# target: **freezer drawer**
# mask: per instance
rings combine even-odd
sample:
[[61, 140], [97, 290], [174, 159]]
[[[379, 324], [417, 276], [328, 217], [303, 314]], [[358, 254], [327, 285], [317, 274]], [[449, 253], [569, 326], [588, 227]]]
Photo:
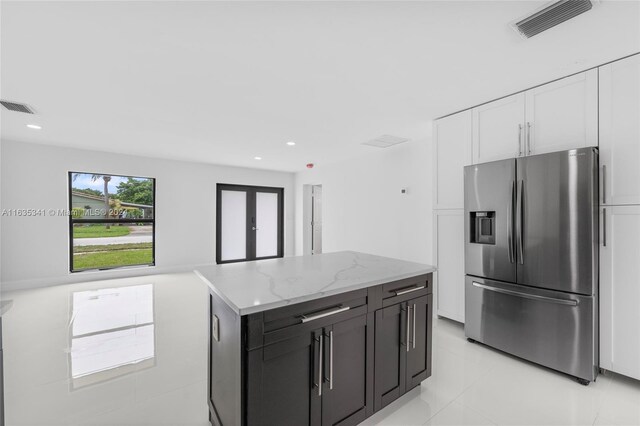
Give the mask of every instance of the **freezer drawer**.
[[528, 360], [588, 381], [595, 380], [598, 362], [597, 355], [597, 335], [593, 332], [597, 329], [596, 299], [592, 296], [584, 296], [537, 289], [468, 276], [465, 283], [465, 335], [469, 338]]

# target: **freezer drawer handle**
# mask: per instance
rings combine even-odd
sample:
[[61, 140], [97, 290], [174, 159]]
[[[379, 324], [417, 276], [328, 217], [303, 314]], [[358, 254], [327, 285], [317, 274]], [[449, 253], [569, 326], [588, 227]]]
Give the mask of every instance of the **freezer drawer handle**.
[[350, 307], [349, 306], [343, 307], [341, 306], [336, 309], [331, 310], [327, 311], [314, 315], [311, 316], [301, 315], [301, 323], [305, 323], [325, 317], [343, 312], [344, 312], [350, 309]]
[[407, 289], [403, 289], [395, 291], [395, 295], [398, 296], [410, 293], [416, 291], [424, 289], [427, 286], [420, 286], [418, 287], [412, 287]]
[[574, 300], [552, 298], [550, 297], [529, 294], [500, 288], [493, 287], [482, 284], [473, 281], [472, 285], [479, 288], [500, 293], [536, 300], [565, 305], [574, 306], [578, 306], [578, 301]]

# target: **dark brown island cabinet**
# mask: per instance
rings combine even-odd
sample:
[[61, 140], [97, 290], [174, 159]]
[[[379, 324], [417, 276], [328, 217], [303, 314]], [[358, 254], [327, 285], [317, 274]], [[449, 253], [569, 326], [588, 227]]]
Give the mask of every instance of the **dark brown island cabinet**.
[[339, 425], [344, 426], [357, 424], [419, 384], [431, 375], [432, 339], [432, 274], [428, 273], [378, 285], [242, 316], [233, 311], [214, 290], [210, 288], [210, 337], [209, 406], [212, 425], [319, 426]]

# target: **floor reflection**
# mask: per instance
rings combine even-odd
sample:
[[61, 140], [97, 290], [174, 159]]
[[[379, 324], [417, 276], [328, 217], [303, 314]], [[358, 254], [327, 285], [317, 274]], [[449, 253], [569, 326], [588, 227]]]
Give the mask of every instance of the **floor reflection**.
[[146, 284], [125, 287], [73, 292], [72, 297], [70, 328], [70, 364], [71, 388], [76, 389], [113, 379], [155, 365], [154, 284]]

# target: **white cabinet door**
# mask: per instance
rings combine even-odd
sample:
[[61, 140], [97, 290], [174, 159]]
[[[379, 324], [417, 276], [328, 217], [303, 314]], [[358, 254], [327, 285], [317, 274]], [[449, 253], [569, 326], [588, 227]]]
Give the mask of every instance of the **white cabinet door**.
[[526, 154], [537, 154], [598, 145], [598, 73], [597, 68], [586, 72], [562, 79], [527, 91], [526, 96]]
[[475, 164], [516, 157], [523, 154], [523, 133], [522, 128], [524, 121], [525, 93], [520, 93], [482, 105], [473, 109], [473, 163]]
[[601, 208], [601, 222], [605, 224], [600, 246], [600, 359], [600, 367], [640, 380], [640, 287], [639, 283], [640, 277], [640, 206], [615, 206]]
[[629, 204], [640, 204], [640, 55], [636, 55], [601, 67], [599, 72], [600, 90], [600, 149], [601, 179], [601, 203], [614, 205]]
[[437, 267], [436, 280], [437, 315], [452, 319], [464, 323], [464, 209], [440, 210], [434, 212], [434, 226], [435, 236], [434, 241], [435, 263]]
[[471, 109], [437, 120], [434, 124], [434, 165], [434, 208], [441, 209], [463, 208], [464, 204], [463, 183], [463, 167], [471, 164], [471, 149], [472, 141], [471, 137], [472, 125]]

